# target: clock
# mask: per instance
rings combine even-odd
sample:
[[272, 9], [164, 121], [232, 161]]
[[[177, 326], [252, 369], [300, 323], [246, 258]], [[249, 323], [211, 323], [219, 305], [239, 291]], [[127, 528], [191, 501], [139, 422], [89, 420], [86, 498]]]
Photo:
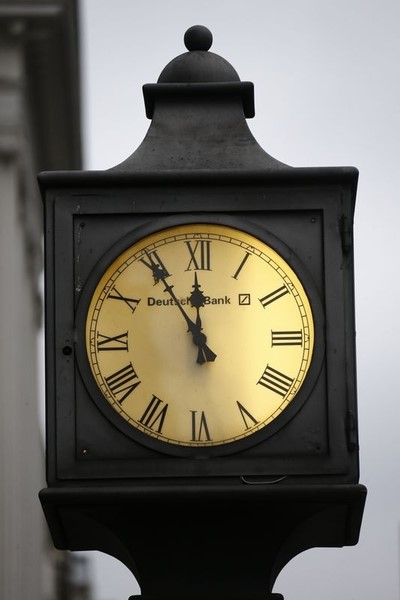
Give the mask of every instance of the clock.
[[316, 364], [320, 362], [320, 306], [308, 273], [292, 251], [272, 234], [250, 222], [227, 216], [222, 219], [214, 215], [194, 219], [189, 216], [166, 217], [137, 229], [120, 240], [97, 264], [83, 293], [78, 312], [82, 330], [80, 360], [83, 375], [92, 398], [107, 418], [125, 434], [146, 446], [172, 455], [201, 456], [230, 454], [264, 439], [275, 432], [293, 417], [307, 399], [318, 371]]

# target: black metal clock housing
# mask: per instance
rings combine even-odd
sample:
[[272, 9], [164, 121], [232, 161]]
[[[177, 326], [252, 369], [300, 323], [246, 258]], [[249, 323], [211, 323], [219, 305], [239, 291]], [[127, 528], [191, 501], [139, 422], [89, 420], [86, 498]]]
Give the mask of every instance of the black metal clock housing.
[[188, 52], [168, 63], [157, 82], [143, 87], [147, 116], [153, 120], [144, 141], [128, 159], [108, 171], [44, 173], [39, 176], [45, 207], [46, 283], [46, 338], [48, 481], [55, 484], [164, 480], [174, 478], [242, 478], [247, 481], [322, 482], [355, 482], [358, 477], [353, 254], [352, 230], [358, 172], [354, 167], [291, 168], [273, 158], [258, 145], [244, 119], [254, 115], [253, 84], [241, 81], [230, 63], [208, 51], [213, 37], [207, 29], [194, 27], [187, 36]]
[[[352, 231], [356, 171], [352, 169], [286, 169], [274, 174], [241, 174], [213, 173], [208, 176], [165, 174], [153, 175], [135, 174], [122, 178], [117, 172], [95, 173], [43, 174], [41, 182], [46, 187], [47, 241], [47, 387], [50, 479], [58, 482], [177, 477], [205, 477], [284, 478], [289, 481], [324, 479], [355, 481], [358, 475], [355, 366]], [[151, 427], [134, 428], [107, 402], [89, 365], [86, 343], [86, 320], [90, 300], [105, 271], [119, 255], [149, 235], [178, 226], [206, 225], [238, 229], [269, 245], [299, 278], [310, 304], [314, 322], [313, 349], [303, 387], [278, 417], [248, 435], [231, 439], [227, 444], [213, 443], [212, 432], [203, 429], [204, 443], [169, 443], [161, 435], [152, 435]], [[176, 306], [169, 313], [179, 320], [179, 334], [188, 346], [184, 351], [195, 365], [197, 350], [180, 309], [165, 288], [169, 278], [154, 281], [154, 274], [143, 260], [155, 248], [148, 246], [145, 255], [136, 257], [149, 286], [141, 301], [149, 303], [149, 289], [155, 290], [152, 298], [167, 299]], [[207, 265], [196, 264], [195, 242], [186, 242], [181, 271], [188, 271], [186, 288], [179, 291], [173, 280], [177, 275], [173, 265], [164, 264], [175, 290], [187, 298], [193, 290], [196, 272], [206, 293]], [[294, 379], [284, 367], [275, 368], [268, 351], [258, 378], [253, 378], [254, 389], [274, 371], [279, 379], [263, 401], [284, 397]], [[113, 372], [121, 374], [120, 383], [109, 379], [120, 398], [131, 388], [133, 407], [139, 395], [134, 388], [141, 376], [127, 356]], [[265, 349], [287, 330], [288, 341], [282, 347], [303, 344], [304, 332], [300, 326], [286, 326], [284, 316], [277, 324], [259, 323], [265, 330]], [[105, 357], [123, 357], [117, 348], [127, 346], [122, 337], [126, 330], [124, 318], [120, 330], [101, 331]], [[106, 281], [105, 293], [121, 294], [122, 299], [113, 301], [119, 315], [137, 291], [120, 288]], [[255, 424], [256, 414], [249, 408], [250, 397], [237, 397], [244, 428]], [[271, 300], [280, 288], [289, 296], [283, 280], [254, 299], [263, 315], [262, 297], [272, 293]], [[162, 357], [148, 357], [156, 378]], [[202, 305], [203, 327], [211, 347], [212, 334], [206, 331], [206, 306]], [[196, 307], [188, 302], [185, 311], [195, 323]], [[230, 329], [240, 331], [239, 316], [233, 313]], [[143, 339], [132, 329], [130, 343], [143, 344]], [[237, 270], [247, 253], [243, 246], [237, 254]], [[162, 260], [164, 242], [162, 236], [155, 256]], [[190, 389], [182, 392], [190, 413]], [[226, 327], [226, 323], [213, 323], [213, 331]], [[168, 403], [149, 391], [148, 408], [152, 397]], [[209, 365], [198, 366], [199, 372], [206, 373]], [[212, 429], [211, 420], [204, 420], [205, 428]], [[113, 375], [110, 370], [103, 375], [105, 380]], [[169, 347], [167, 355], [179, 350]], [[243, 356], [253, 348], [243, 348]], [[227, 253], [228, 245], [219, 251]], [[166, 349], [171, 341], [164, 339]], [[218, 353], [224, 352], [220, 343]]]

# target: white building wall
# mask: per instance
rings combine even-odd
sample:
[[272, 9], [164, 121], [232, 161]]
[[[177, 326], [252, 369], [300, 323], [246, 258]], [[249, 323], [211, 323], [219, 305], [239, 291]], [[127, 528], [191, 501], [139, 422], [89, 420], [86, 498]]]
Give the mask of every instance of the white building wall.
[[37, 278], [39, 265], [41, 236], [40, 223], [40, 205], [35, 183], [29, 170], [23, 96], [24, 84], [24, 68], [20, 46], [18, 41], [0, 43], [0, 344], [0, 491], [0, 598], [16, 600], [44, 600], [42, 579], [45, 551], [45, 531], [42, 512], [36, 495], [44, 483], [44, 451], [39, 425], [37, 339], [39, 311], [37, 292]]
[[0, 5], [0, 600], [75, 600], [82, 597], [72, 579], [74, 566], [68, 554], [54, 549], [38, 496], [39, 491], [45, 487], [45, 445], [41, 420], [44, 400], [39, 384], [38, 336], [42, 325], [42, 303], [39, 291], [39, 283], [42, 272], [42, 203], [37, 183], [37, 173], [42, 170], [79, 168], [80, 162], [79, 80], [76, 11], [75, 0], [1, 0]]

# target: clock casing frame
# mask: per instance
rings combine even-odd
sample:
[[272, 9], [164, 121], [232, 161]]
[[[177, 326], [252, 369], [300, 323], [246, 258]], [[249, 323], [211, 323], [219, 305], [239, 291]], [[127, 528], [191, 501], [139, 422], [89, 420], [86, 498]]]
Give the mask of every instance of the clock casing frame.
[[[46, 291], [46, 358], [47, 476], [49, 485], [56, 486], [113, 484], [156, 481], [161, 485], [167, 481], [193, 478], [197, 481], [225, 481], [238, 477], [251, 482], [280, 480], [289, 483], [354, 483], [358, 481], [358, 462], [353, 247], [353, 218], [358, 172], [353, 168], [282, 168], [270, 172], [230, 171], [142, 173], [90, 172], [43, 173], [39, 177], [45, 203]], [[174, 222], [174, 216], [200, 220], [210, 213], [223, 224], [225, 217], [257, 225], [274, 235], [293, 251], [310, 273], [321, 303], [324, 318], [322, 363], [314, 386], [307, 399], [291, 419], [266, 439], [223, 456], [211, 456], [204, 459], [169, 455], [147, 447], [126, 436], [98, 409], [85, 384], [76, 355], [78, 338], [76, 314], [82, 292], [102, 256], [133, 229], [158, 219]]]
[[[309, 396], [319, 374], [324, 350], [324, 331], [323, 312], [318, 293], [306, 268], [297, 260], [294, 252], [274, 236], [251, 221], [224, 214], [190, 213], [152, 219], [124, 236], [98, 261], [82, 291], [76, 314], [75, 345], [79, 370], [91, 397], [112, 423], [129, 437], [159, 452], [187, 458], [209, 459], [242, 451], [272, 435], [292, 418]], [[192, 341], [199, 334], [195, 321], [196, 310], [188, 297], [194, 282], [209, 296], [201, 310], [201, 332], [207, 331], [206, 342], [219, 351], [205, 359], [207, 352]], [[158, 260], [165, 270], [165, 279], [157, 279]], [[235, 257], [231, 273], [228, 265], [230, 255]], [[148, 254], [142, 255], [138, 250], [145, 243]], [[172, 308], [172, 297], [183, 303]], [[251, 265], [240, 261], [251, 256]], [[281, 335], [290, 336], [289, 340], [280, 340]], [[103, 309], [107, 314], [106, 321], [102, 321]]]

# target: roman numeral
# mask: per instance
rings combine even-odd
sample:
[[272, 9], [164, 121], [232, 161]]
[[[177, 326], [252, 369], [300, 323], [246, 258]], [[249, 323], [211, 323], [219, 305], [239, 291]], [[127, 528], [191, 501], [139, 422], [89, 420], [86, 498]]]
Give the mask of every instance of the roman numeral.
[[211, 270], [210, 262], [211, 258], [211, 240], [198, 240], [195, 242], [185, 241], [187, 247], [190, 255], [190, 260], [186, 269], [188, 271], [193, 269], [198, 270]]
[[246, 252], [240, 264], [239, 265], [237, 270], [234, 275], [231, 276], [236, 279], [237, 279], [239, 274], [244, 266], [246, 262], [250, 256], [250, 252]]
[[109, 376], [105, 379], [110, 391], [114, 396], [121, 395], [117, 400], [121, 403], [127, 398], [140, 383], [137, 375], [131, 363], [130, 363]]
[[197, 411], [191, 411], [192, 423], [192, 434], [191, 441], [198, 441], [196, 442], [205, 441], [210, 441], [211, 439], [204, 411], [202, 411], [199, 418]]
[[296, 331], [271, 331], [271, 342], [272, 346], [284, 346], [297, 345], [302, 346], [303, 340], [302, 330], [298, 330]]
[[123, 296], [115, 287], [110, 291], [110, 293], [107, 298], [125, 302], [132, 311], [132, 313], [135, 311], [140, 301], [140, 299], [136, 299]]
[[[237, 401], [237, 405], [244, 423], [245, 427], [246, 431], [247, 430], [252, 426], [257, 424], [258, 422], [251, 414], [242, 404]], [[251, 423], [249, 424], [248, 420], [249, 421], [250, 419]]]
[[268, 294], [262, 298], [258, 298], [264, 308], [273, 302], [277, 300], [285, 295], [289, 293], [288, 290], [285, 285], [282, 285], [281, 287]]
[[286, 375], [282, 373], [267, 365], [260, 379], [257, 383], [269, 389], [275, 393], [283, 397], [287, 394], [294, 380]]
[[161, 400], [154, 395], [153, 396], [145, 411], [139, 421], [141, 423], [148, 428], [161, 434], [168, 408], [168, 404], [164, 404], [162, 400]]
[[123, 350], [128, 351], [128, 336], [127, 332], [114, 336], [110, 337], [97, 332], [97, 351], [116, 351]]
[[155, 251], [149, 253], [145, 252], [147, 259], [141, 257], [140, 261], [152, 271], [154, 280], [154, 284], [157, 284], [160, 280], [164, 280], [165, 278], [170, 276], [170, 274], [163, 263], [157, 252]]

